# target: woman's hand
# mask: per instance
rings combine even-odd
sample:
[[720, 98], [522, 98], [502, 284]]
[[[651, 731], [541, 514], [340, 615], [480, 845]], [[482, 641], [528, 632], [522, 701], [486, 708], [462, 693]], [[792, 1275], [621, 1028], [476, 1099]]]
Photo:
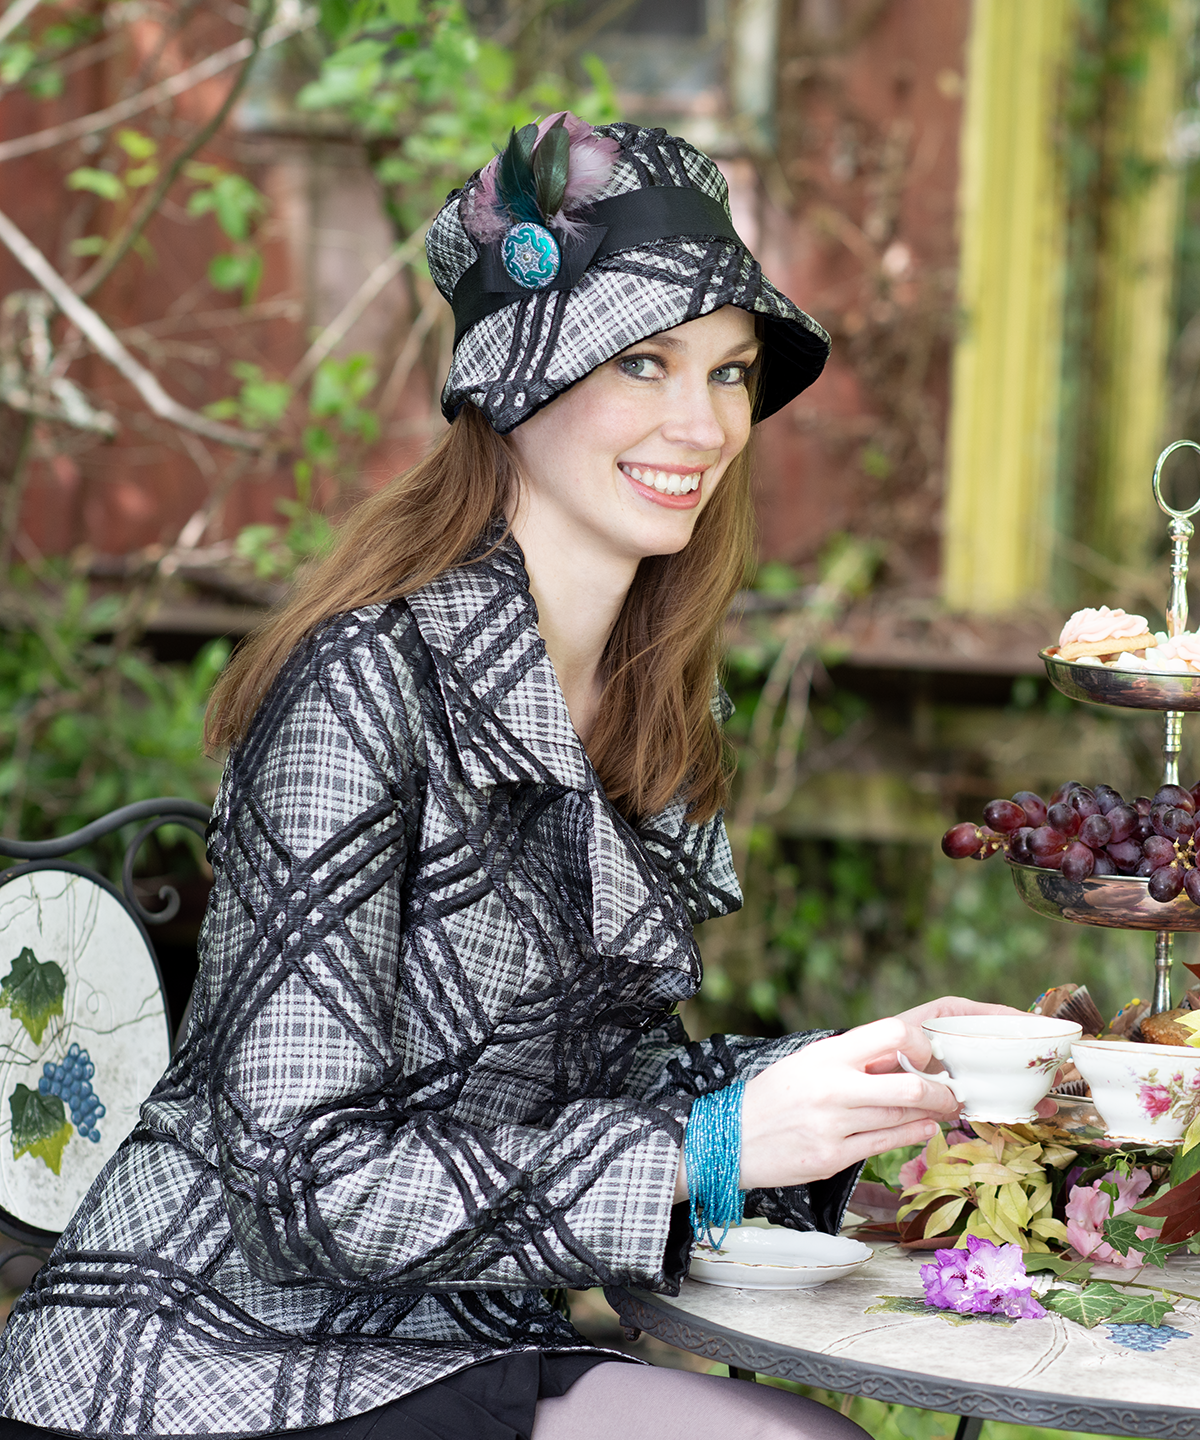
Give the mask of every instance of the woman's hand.
[[[771, 1065], [746, 1083], [743, 1103], [741, 1185], [743, 1189], [788, 1186], [825, 1178], [870, 1156], [892, 1148], [926, 1143], [941, 1122], [953, 1119], [961, 1107], [950, 1088], [933, 1078], [901, 1071], [896, 1059], [899, 1051], [921, 1072], [935, 1062], [921, 1024], [930, 1019], [954, 1015], [1023, 1014], [1014, 1008], [957, 997], [943, 997], [896, 1015], [808, 1045]], [[687, 1198], [686, 1170], [681, 1158], [675, 1199]], [[1052, 1115], [1055, 1103], [1047, 1098], [1038, 1104], [1039, 1114]]]
[[906, 1015], [881, 1020], [809, 1045], [780, 1060], [747, 1082], [743, 1101], [741, 1185], [744, 1189], [793, 1185], [827, 1177], [882, 1150], [927, 1142], [941, 1120], [952, 1119], [960, 1105], [950, 1088], [932, 1078], [900, 1071], [895, 1057], [900, 1050], [920, 1070], [930, 1062], [931, 1052], [918, 1020]]

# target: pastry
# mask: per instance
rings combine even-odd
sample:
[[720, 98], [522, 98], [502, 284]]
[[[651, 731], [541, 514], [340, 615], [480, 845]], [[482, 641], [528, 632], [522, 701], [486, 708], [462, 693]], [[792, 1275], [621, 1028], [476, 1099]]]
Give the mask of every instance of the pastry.
[[1107, 656], [1156, 647], [1157, 642], [1144, 617], [1126, 614], [1123, 609], [1085, 608], [1074, 613], [1063, 626], [1057, 649], [1058, 658], [1065, 660]]

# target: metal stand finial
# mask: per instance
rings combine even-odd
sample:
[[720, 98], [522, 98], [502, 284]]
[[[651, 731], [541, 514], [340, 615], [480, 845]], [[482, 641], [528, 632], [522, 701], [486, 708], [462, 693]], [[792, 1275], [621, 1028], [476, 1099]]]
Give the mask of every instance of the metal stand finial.
[[[1170, 455], [1181, 448], [1190, 448], [1200, 453], [1200, 443], [1185, 439], [1174, 442], [1163, 450], [1157, 460], [1153, 477], [1153, 492], [1157, 505], [1170, 518], [1169, 533], [1171, 544], [1171, 591], [1166, 613], [1168, 635], [1172, 638], [1186, 631], [1189, 611], [1187, 583], [1189, 542], [1195, 531], [1190, 517], [1200, 511], [1200, 498], [1190, 509], [1181, 512], [1168, 505], [1162, 496], [1161, 477], [1164, 465]], [[1152, 1012], [1158, 1013], [1171, 1008], [1170, 991], [1170, 972], [1173, 950], [1173, 932], [1160, 930], [1156, 936], [1154, 989]], [[1183, 712], [1167, 711], [1164, 716], [1163, 767], [1163, 783], [1178, 785], [1179, 781], [1179, 760], [1182, 743]]]

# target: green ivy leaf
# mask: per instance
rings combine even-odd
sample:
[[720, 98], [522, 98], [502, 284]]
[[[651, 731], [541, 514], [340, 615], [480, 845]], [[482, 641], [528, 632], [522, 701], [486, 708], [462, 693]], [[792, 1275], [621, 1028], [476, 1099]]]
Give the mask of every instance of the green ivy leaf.
[[1104, 1237], [1120, 1254], [1127, 1255], [1132, 1248], [1143, 1254], [1146, 1262], [1161, 1269], [1178, 1246], [1166, 1244], [1155, 1238], [1139, 1238], [1137, 1234], [1138, 1226], [1145, 1223], [1125, 1213], [1105, 1220]]
[[1040, 1297], [1043, 1306], [1091, 1329], [1101, 1323], [1140, 1323], [1158, 1327], [1172, 1307], [1170, 1299], [1136, 1296], [1122, 1288], [1106, 1282], [1092, 1282], [1079, 1291], [1054, 1289]]
[[125, 188], [120, 178], [110, 172], [90, 167], [81, 167], [71, 172], [66, 178], [68, 188], [88, 191], [110, 201], [117, 201], [125, 194]]
[[43, 1161], [56, 1175], [60, 1174], [63, 1151], [72, 1134], [72, 1126], [67, 1118], [62, 1100], [57, 1096], [41, 1094], [19, 1083], [9, 1098], [12, 1123], [11, 1133], [15, 1160], [28, 1153]]
[[0, 981], [0, 1008], [7, 1007], [15, 1018], [22, 1024], [35, 1044], [40, 1044], [47, 1022], [54, 1016], [62, 1016], [67, 977], [55, 961], [39, 962], [31, 948], [25, 946], [12, 964], [9, 974]]

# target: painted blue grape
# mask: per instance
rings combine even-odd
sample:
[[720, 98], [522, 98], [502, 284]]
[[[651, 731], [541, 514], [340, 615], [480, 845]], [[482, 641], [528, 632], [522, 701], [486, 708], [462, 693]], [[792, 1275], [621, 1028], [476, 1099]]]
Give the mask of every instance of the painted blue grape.
[[88, 1051], [73, 1043], [60, 1063], [45, 1062], [39, 1084], [39, 1093], [52, 1094], [65, 1101], [70, 1111], [72, 1123], [76, 1126], [81, 1136], [97, 1144], [101, 1138], [97, 1123], [105, 1115], [106, 1111], [90, 1083], [95, 1073]]

